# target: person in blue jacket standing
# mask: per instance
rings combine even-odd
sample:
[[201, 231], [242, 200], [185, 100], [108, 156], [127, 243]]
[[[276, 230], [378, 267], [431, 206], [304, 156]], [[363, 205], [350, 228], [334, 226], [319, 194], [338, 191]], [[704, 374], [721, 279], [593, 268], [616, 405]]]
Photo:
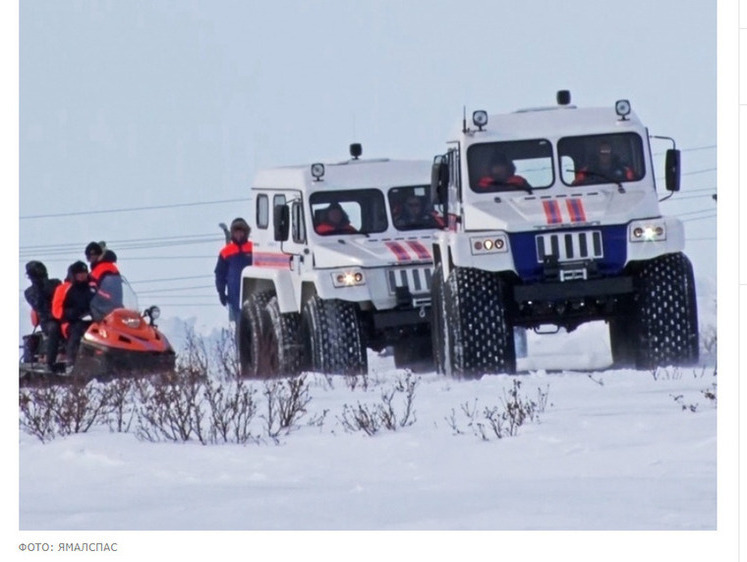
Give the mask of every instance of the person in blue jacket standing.
[[221, 305], [229, 307], [229, 320], [236, 323], [240, 317], [241, 306], [240, 297], [241, 274], [245, 266], [252, 265], [252, 256], [253, 248], [252, 243], [249, 239], [250, 227], [244, 219], [239, 217], [233, 220], [230, 226], [230, 240], [220, 251], [215, 269], [215, 282]]

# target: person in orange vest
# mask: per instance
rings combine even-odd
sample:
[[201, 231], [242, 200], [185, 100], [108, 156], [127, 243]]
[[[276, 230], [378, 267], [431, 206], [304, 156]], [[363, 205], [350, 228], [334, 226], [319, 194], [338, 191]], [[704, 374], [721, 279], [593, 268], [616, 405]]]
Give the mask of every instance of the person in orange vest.
[[515, 165], [503, 153], [499, 153], [494, 156], [490, 166], [489, 173], [479, 179], [477, 186], [478, 190], [483, 191], [507, 190], [520, 189], [531, 189], [531, 187], [525, 178], [515, 173]]
[[229, 321], [237, 322], [240, 317], [241, 304], [240, 299], [241, 276], [243, 268], [253, 264], [253, 244], [249, 239], [251, 229], [243, 218], [237, 217], [230, 225], [231, 240], [220, 250], [214, 272], [215, 276], [215, 284], [221, 305], [229, 307]]
[[85, 247], [85, 257], [91, 265], [90, 276], [91, 285], [95, 288], [97, 297], [92, 311], [96, 320], [101, 319], [112, 310], [123, 307], [123, 292], [121, 275], [116, 263], [116, 255], [110, 251], [105, 251], [98, 242], [91, 242]]
[[66, 347], [67, 369], [69, 373], [72, 369], [81, 339], [91, 323], [90, 318], [90, 305], [93, 293], [90, 281], [88, 267], [81, 261], [77, 261], [69, 266], [65, 282], [58, 286], [54, 294], [52, 302], [52, 315], [59, 322], [61, 335], [66, 339]]
[[357, 229], [351, 225], [347, 214], [338, 202], [332, 202], [325, 211], [323, 220], [315, 226], [316, 233], [324, 235], [331, 234], [351, 234], [358, 233]]

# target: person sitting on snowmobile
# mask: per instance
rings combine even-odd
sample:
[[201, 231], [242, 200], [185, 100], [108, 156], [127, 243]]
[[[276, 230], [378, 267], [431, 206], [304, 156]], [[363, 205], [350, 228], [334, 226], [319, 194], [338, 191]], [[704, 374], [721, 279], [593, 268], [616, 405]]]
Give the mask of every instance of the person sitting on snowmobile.
[[[52, 301], [55, 290], [61, 283], [60, 279], [49, 278], [46, 266], [41, 261], [29, 261], [26, 265], [26, 273], [32, 285], [24, 291], [24, 295], [32, 310], [32, 322], [34, 327], [38, 326], [47, 339], [46, 349], [39, 349], [35, 351], [45, 354], [48, 368], [53, 370], [56, 359], [58, 342], [50, 344], [50, 339], [60, 330], [59, 325], [52, 314]], [[33, 353], [30, 349], [28, 353], [24, 351], [25, 361], [33, 361]]]
[[81, 339], [91, 323], [91, 316], [90, 304], [94, 293], [90, 283], [88, 268], [82, 261], [77, 261], [69, 266], [65, 282], [58, 286], [54, 294], [52, 305], [52, 314], [60, 324], [62, 336], [66, 337], [66, 355], [68, 372], [72, 369]]
[[100, 320], [114, 309], [123, 307], [123, 292], [121, 275], [117, 266], [114, 262], [117, 258], [112, 251], [105, 252], [98, 242], [90, 242], [85, 249], [85, 255], [91, 266], [90, 276], [91, 284], [96, 290], [97, 297], [92, 306], [91, 312], [95, 320]]

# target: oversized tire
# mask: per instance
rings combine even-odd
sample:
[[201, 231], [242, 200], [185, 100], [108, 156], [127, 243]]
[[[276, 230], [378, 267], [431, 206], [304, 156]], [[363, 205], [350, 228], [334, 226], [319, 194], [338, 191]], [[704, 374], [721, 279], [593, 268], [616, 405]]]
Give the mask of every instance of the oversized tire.
[[355, 304], [339, 300], [324, 300], [315, 295], [305, 302], [302, 313], [302, 336], [305, 352], [306, 364], [311, 370], [328, 374], [358, 375], [366, 373], [368, 368], [366, 348]]
[[496, 274], [471, 268], [454, 268], [446, 281], [444, 298], [446, 302], [446, 329], [448, 333], [448, 344], [449, 356], [446, 365], [447, 374], [456, 377], [474, 378], [486, 373], [514, 373], [516, 369], [516, 356], [513, 329], [508, 308], [508, 289], [504, 281]]
[[427, 334], [419, 334], [414, 336], [406, 337], [394, 344], [393, 349], [394, 363], [397, 368], [405, 368], [418, 373], [427, 372], [433, 370], [433, 353], [431, 336]]
[[447, 345], [446, 334], [444, 329], [445, 323], [445, 302], [443, 297], [444, 287], [443, 272], [442, 265], [439, 264], [434, 270], [431, 288], [431, 344], [434, 364], [437, 374], [445, 374], [445, 367], [447, 351]]
[[281, 313], [277, 297], [275, 295], [269, 302], [266, 307], [270, 322], [270, 345], [267, 351], [272, 374], [280, 376], [295, 376], [301, 372], [303, 359], [303, 346], [301, 342], [301, 333], [300, 329], [301, 317], [300, 313]]
[[266, 291], [250, 295], [243, 305], [237, 328], [238, 334], [238, 350], [242, 376], [255, 378], [271, 376], [271, 367], [268, 360], [267, 350], [271, 342], [270, 330], [271, 322], [266, 307], [273, 295], [271, 291]]
[[644, 262], [636, 274], [636, 296], [634, 306], [636, 321], [637, 342], [636, 351], [636, 368], [647, 369], [668, 365], [685, 366], [697, 363], [699, 356], [699, 340], [696, 295], [692, 266], [688, 258], [682, 253], [672, 253]]

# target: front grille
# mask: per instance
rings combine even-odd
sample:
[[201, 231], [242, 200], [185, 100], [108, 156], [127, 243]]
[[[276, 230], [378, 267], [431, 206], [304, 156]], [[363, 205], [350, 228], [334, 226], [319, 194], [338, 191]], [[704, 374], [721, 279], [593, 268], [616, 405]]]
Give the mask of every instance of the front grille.
[[589, 259], [598, 259], [603, 257], [602, 235], [600, 231], [583, 231], [575, 232], [539, 234], [536, 238], [537, 262], [543, 262], [548, 258], [554, 258], [559, 262]]
[[407, 287], [412, 295], [430, 293], [432, 277], [432, 267], [425, 268], [397, 268], [388, 270], [388, 284], [390, 294], [395, 294], [397, 287]]

